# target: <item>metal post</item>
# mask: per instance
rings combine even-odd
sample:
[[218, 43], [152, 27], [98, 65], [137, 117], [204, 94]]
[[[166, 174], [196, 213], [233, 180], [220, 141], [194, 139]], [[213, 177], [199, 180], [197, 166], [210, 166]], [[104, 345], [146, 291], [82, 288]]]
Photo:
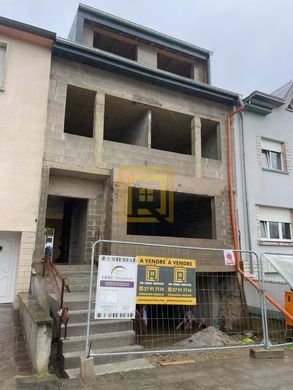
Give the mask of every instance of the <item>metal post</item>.
[[268, 350], [271, 344], [269, 340], [268, 324], [267, 313], [266, 305], [265, 290], [264, 281], [263, 260], [263, 254], [261, 254], [261, 258], [260, 260], [258, 256], [258, 259], [260, 267], [259, 273], [260, 279], [259, 278], [260, 283], [261, 301], [262, 318], [263, 332], [263, 339], [264, 347]]
[[101, 241], [99, 240], [93, 244], [92, 249], [91, 260], [90, 279], [89, 293], [88, 308], [87, 324], [86, 333], [86, 337], [85, 354], [85, 358], [90, 357], [89, 335], [90, 333], [90, 319], [91, 313], [92, 293], [93, 276], [94, 264], [94, 258], [96, 245]]

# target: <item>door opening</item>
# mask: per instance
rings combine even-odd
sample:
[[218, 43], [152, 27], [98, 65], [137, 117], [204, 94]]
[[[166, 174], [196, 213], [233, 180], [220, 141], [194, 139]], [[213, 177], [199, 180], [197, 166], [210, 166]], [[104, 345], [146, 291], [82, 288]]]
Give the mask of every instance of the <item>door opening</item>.
[[46, 237], [45, 254], [50, 256], [55, 263], [76, 264], [81, 264], [84, 262], [86, 229], [87, 223], [87, 213], [88, 201], [85, 199], [72, 198], [57, 196], [49, 196], [47, 204], [46, 222], [45, 231]]

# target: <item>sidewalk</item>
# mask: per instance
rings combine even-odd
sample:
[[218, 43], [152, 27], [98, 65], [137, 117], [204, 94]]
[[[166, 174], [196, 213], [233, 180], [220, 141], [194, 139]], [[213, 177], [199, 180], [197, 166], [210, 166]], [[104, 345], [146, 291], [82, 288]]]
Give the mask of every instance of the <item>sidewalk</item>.
[[293, 351], [287, 351], [285, 359], [261, 360], [250, 358], [247, 351], [230, 351], [231, 356], [224, 359], [215, 359], [192, 364], [161, 367], [150, 369], [117, 374], [111, 374], [97, 377], [86, 382], [77, 379], [73, 380], [57, 380], [25, 379], [19, 380], [11, 387], [7, 387], [7, 389], [27, 390], [59, 390], [63, 389], [78, 390], [84, 389], [123, 390], [202, 390], [206, 389], [221, 390], [228, 390], [269, 389], [288, 390], [293, 388]]
[[26, 351], [18, 311], [14, 311], [12, 305], [0, 305], [0, 390], [80, 390], [85, 389], [124, 390], [202, 390], [206, 389], [223, 390], [271, 389], [286, 390], [293, 389], [293, 350], [287, 350], [285, 359], [262, 360], [250, 358], [248, 349], [219, 351], [210, 352], [197, 355], [199, 361], [191, 364], [167, 366], [116, 374], [105, 375], [96, 377], [84, 382], [79, 379], [71, 380], [61, 380], [54, 376], [38, 377], [33, 375]]
[[24, 340], [19, 316], [19, 312], [14, 310], [12, 304], [0, 304], [0, 387], [2, 390], [1, 384], [1, 380], [11, 378], [23, 377], [32, 375], [32, 369], [27, 354]]

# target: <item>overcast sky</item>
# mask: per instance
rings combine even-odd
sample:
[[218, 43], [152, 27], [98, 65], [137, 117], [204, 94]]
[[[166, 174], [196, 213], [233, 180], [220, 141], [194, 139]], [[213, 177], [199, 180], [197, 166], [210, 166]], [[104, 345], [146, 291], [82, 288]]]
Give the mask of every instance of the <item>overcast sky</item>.
[[[293, 0], [147, 0], [82, 0], [83, 3], [97, 8], [205, 48], [213, 52], [211, 67], [212, 84], [226, 89], [246, 95], [256, 89], [269, 93], [293, 78]], [[78, 6], [79, 0], [0, 0], [0, 15], [50, 30], [55, 32], [62, 37], [67, 37], [70, 27]]]

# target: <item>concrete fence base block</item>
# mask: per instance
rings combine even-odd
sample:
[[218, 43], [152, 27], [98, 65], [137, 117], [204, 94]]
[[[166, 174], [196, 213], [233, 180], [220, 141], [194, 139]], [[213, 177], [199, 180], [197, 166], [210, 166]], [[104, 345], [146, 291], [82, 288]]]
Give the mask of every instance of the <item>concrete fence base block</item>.
[[84, 378], [89, 378], [94, 376], [94, 369], [93, 371], [94, 366], [94, 362], [93, 357], [87, 358], [86, 358], [82, 356], [80, 358], [80, 367], [81, 377]]
[[283, 358], [285, 357], [285, 353], [284, 349], [270, 348], [272, 349], [258, 348], [251, 348], [250, 351], [250, 356], [257, 359], [274, 359]]

